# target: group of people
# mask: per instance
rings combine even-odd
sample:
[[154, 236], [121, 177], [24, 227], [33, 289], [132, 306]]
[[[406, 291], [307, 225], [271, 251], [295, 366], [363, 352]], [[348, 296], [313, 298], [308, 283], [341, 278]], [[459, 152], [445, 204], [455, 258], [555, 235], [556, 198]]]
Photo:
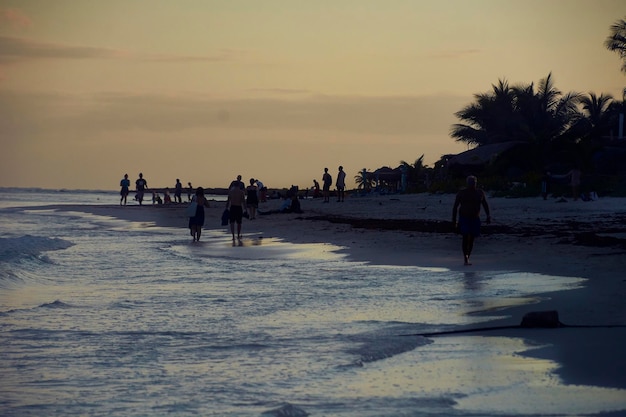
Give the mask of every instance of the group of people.
[[567, 173], [563, 175], [555, 175], [548, 171], [545, 172], [541, 182], [541, 193], [544, 200], [546, 200], [550, 191], [551, 182], [555, 180], [569, 179], [569, 185], [571, 188], [572, 197], [576, 202], [580, 196], [580, 189], [582, 173], [580, 169], [576, 166]]
[[241, 239], [242, 218], [246, 217], [253, 221], [257, 217], [259, 202], [267, 202], [267, 187], [258, 179], [250, 178], [248, 187], [243, 183], [241, 175], [238, 175], [236, 180], [232, 181], [229, 187], [225, 210], [226, 210], [233, 241], [235, 241], [235, 227], [237, 234], [237, 239]]
[[[143, 174], [139, 172], [139, 177], [135, 183], [135, 188], [136, 192], [135, 199], [142, 205], [145, 193], [148, 189], [147, 185], [147, 181], [143, 178]], [[121, 197], [120, 201], [120, 205], [127, 205], [127, 198], [130, 192], [130, 188], [131, 184], [127, 174], [125, 174], [123, 179], [120, 182], [120, 186], [121, 188], [120, 193]]]
[[[139, 173], [139, 177], [135, 182], [135, 200], [138, 201], [139, 205], [143, 205], [143, 203], [145, 194], [148, 190], [147, 180], [143, 177], [143, 173]], [[127, 205], [127, 198], [130, 192], [131, 183], [126, 173], [120, 182], [121, 191], [120, 189], [120, 205]], [[168, 204], [173, 202], [168, 188], [165, 189], [163, 198], [162, 200], [157, 191], [153, 190], [152, 195], [152, 204]], [[179, 178], [176, 181], [174, 188], [174, 203], [182, 203], [183, 186]], [[192, 187], [191, 182], [188, 182], [188, 201], [192, 200], [193, 187]]]
[[[252, 220], [256, 219], [257, 212], [259, 201], [265, 201], [266, 188], [260, 180], [251, 178], [247, 187], [243, 182], [241, 175], [238, 175], [236, 180], [232, 181], [229, 187], [225, 210], [225, 216], [230, 226], [233, 240], [241, 238], [242, 221], [244, 216]], [[196, 204], [195, 214], [189, 218], [189, 225], [194, 241], [200, 241], [201, 229], [204, 224], [204, 208], [209, 206], [202, 187], [198, 187], [196, 191], [194, 201]]]
[[[344, 202], [345, 196], [345, 180], [346, 174], [343, 168], [343, 166], [339, 166], [335, 185], [337, 192], [337, 202]], [[328, 168], [324, 168], [324, 173], [322, 177], [322, 194], [324, 199], [323, 202], [327, 204], [330, 200], [330, 188], [332, 184], [332, 177], [329, 173]], [[316, 187], [316, 191], [319, 192], [319, 184], [314, 178], [314, 186]]]
[[[470, 260], [475, 238], [480, 235], [481, 222], [480, 217], [481, 206], [486, 214], [486, 224], [491, 223], [490, 209], [484, 191], [477, 187], [477, 177], [469, 175], [466, 180], [467, 187], [457, 193], [453, 207], [452, 220], [454, 230], [462, 235], [462, 251], [465, 265], [471, 265]], [[242, 222], [244, 215], [252, 220], [256, 218], [259, 202], [266, 200], [259, 194], [267, 189], [258, 179], [250, 178], [248, 187], [243, 182], [240, 174], [229, 186], [225, 209], [233, 241], [241, 238]], [[205, 219], [204, 209], [210, 206], [202, 187], [198, 187], [192, 197], [193, 188], [189, 181], [188, 186], [188, 198], [192, 203], [192, 212], [189, 217], [189, 229], [194, 242], [199, 241]], [[337, 190], [337, 202], [343, 202], [345, 197], [345, 171], [339, 166], [335, 185]], [[136, 198], [141, 206], [143, 202], [144, 194], [148, 189], [147, 182], [140, 172], [139, 177], [135, 182]], [[332, 184], [332, 177], [328, 172], [328, 168], [324, 168], [324, 173], [322, 178], [324, 203], [329, 202], [330, 188]], [[126, 205], [130, 187], [130, 181], [126, 173], [120, 183], [121, 189], [121, 196], [120, 205]], [[175, 202], [182, 203], [182, 183], [177, 178], [174, 193]], [[299, 203], [297, 199], [297, 187], [286, 200], [292, 205], [295, 198], [299, 210]], [[166, 197], [170, 194], [166, 190]]]

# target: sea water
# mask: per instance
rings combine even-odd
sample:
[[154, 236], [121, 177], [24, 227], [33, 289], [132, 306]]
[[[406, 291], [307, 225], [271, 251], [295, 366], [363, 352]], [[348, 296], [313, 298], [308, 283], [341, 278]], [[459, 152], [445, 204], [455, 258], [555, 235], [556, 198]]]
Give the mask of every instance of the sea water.
[[233, 245], [226, 230], [206, 230], [201, 243], [192, 243], [186, 229], [158, 227], [76, 212], [58, 211], [43, 206], [58, 203], [118, 204], [118, 196], [113, 192], [22, 190], [0, 190], [0, 416], [343, 416], [348, 417], [387, 416], [571, 415], [626, 409], [624, 391], [564, 385], [553, 373], [558, 364], [517, 354], [529, 348], [523, 339], [461, 335], [433, 338], [407, 335], [454, 329], [460, 325], [479, 324], [490, 317], [470, 314], [482, 311], [497, 311], [500, 306], [533, 301], [537, 293], [578, 288], [583, 282], [577, 277], [556, 277], [514, 271], [460, 272], [441, 268], [401, 267], [348, 261], [338, 247], [329, 244], [299, 245], [255, 235], [244, 235], [244, 246]]

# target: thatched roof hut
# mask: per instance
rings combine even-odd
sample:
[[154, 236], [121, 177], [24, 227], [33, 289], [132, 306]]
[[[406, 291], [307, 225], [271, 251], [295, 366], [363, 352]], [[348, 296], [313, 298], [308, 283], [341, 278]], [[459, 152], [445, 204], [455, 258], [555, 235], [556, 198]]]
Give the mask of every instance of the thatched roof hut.
[[522, 172], [529, 161], [525, 160], [526, 151], [519, 152], [528, 144], [522, 141], [507, 142], [480, 146], [453, 156], [447, 161], [447, 171], [454, 176], [463, 176], [471, 174], [478, 174], [484, 172], [486, 168], [491, 167], [496, 169], [501, 175], [515, 176]]
[[506, 142], [488, 145], [479, 146], [475, 148], [458, 154], [452, 157], [448, 162], [448, 166], [451, 167], [455, 165], [466, 166], [474, 166], [476, 167], [483, 166], [492, 162], [504, 153], [520, 145], [525, 144], [525, 142], [517, 141], [512, 141], [510, 142]]

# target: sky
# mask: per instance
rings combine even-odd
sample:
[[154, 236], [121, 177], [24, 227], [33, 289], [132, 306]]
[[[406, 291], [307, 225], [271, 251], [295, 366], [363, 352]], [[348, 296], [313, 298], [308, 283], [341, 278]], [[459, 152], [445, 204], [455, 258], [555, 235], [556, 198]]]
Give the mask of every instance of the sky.
[[320, 181], [325, 166], [335, 178], [339, 164], [345, 168], [350, 189], [357, 171], [414, 162], [423, 155], [425, 164], [432, 166], [442, 155], [463, 152], [468, 148], [448, 135], [456, 119], [453, 114], [472, 102], [474, 94], [487, 92], [502, 78], [513, 84], [537, 83], [551, 72], [558, 90], [603, 93], [621, 99], [626, 80], [619, 56], [603, 47], [612, 24], [626, 16], [624, 0], [307, 0], [0, 0], [0, 187], [26, 187], [115, 190], [126, 172], [133, 183], [141, 171], [151, 187], [173, 187], [176, 179], [205, 187], [225, 187], [237, 176], [260, 179], [267, 187], [312, 186], [314, 178]]

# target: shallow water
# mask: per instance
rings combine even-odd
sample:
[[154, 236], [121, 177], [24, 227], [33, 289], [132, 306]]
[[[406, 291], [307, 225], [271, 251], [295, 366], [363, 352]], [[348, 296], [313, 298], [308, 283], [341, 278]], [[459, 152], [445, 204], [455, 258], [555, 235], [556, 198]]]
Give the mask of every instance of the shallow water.
[[[16, 204], [0, 204], [0, 318], [0, 414], [4, 416], [147, 415], [257, 416], [261, 415], [364, 416], [576, 415], [626, 408], [624, 391], [564, 385], [551, 373], [558, 364], [515, 354], [529, 348], [522, 339], [470, 336], [455, 336], [432, 339], [405, 335], [443, 330], [488, 319], [471, 313], [488, 310], [497, 316], [499, 307], [536, 301], [536, 294], [580, 286], [580, 278], [556, 277], [512, 271], [466, 273], [439, 268], [377, 266], [347, 261], [333, 245], [296, 245], [256, 235], [246, 235], [242, 246], [234, 246], [225, 231], [205, 231], [202, 243], [192, 243], [186, 229], [150, 227], [100, 216], [20, 208]], [[57, 202], [48, 197], [27, 199], [33, 207]], [[66, 192], [73, 199], [85, 198], [85, 194]], [[104, 193], [106, 204], [117, 195]], [[15, 201], [5, 192], [1, 201]]]

